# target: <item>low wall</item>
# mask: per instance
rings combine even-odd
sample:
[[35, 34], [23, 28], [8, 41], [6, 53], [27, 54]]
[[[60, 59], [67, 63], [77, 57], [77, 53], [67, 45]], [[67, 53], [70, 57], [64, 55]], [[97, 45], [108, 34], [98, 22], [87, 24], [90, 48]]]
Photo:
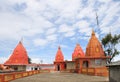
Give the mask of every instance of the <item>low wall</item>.
[[109, 72], [107, 67], [102, 67], [104, 68], [96, 68], [95, 71], [95, 75], [100, 76], [109, 76]]
[[105, 67], [100, 67], [98, 68], [82, 68], [81, 71], [82, 74], [94, 75], [99, 76], [108, 76], [108, 72], [109, 73], [107, 68]]
[[48, 73], [53, 70], [44, 69], [46, 70], [38, 70], [30, 71], [20, 72], [16, 72], [10, 73], [0, 74], [0, 82], [8, 82], [12, 80], [14, 80], [20, 78], [26, 77], [29, 76], [40, 73], [46, 73], [46, 72]]

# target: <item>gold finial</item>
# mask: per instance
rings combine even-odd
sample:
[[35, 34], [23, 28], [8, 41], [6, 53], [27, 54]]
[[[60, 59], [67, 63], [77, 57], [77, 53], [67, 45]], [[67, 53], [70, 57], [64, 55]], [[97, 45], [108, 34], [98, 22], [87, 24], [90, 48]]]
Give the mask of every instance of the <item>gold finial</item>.
[[79, 43], [77, 43], [77, 46], [79, 46]]
[[95, 35], [94, 29], [92, 29], [92, 35]]
[[19, 43], [23, 43], [23, 37], [21, 37], [21, 41], [20, 39]]
[[59, 49], [61, 49], [60, 45], [58, 48]]

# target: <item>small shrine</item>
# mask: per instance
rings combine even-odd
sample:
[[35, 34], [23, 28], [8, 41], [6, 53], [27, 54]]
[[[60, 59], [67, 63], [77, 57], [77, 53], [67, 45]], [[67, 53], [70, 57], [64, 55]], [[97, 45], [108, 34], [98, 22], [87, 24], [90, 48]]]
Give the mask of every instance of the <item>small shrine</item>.
[[59, 45], [58, 50], [56, 54], [54, 64], [55, 66], [55, 70], [58, 71], [66, 69], [65, 68], [65, 63], [63, 54], [60, 46]]
[[26, 70], [26, 65], [28, 65], [28, 57], [27, 52], [23, 45], [21, 41], [18, 43], [18, 44], [9, 58], [4, 64], [5, 66], [9, 66], [11, 68], [15, 70]]

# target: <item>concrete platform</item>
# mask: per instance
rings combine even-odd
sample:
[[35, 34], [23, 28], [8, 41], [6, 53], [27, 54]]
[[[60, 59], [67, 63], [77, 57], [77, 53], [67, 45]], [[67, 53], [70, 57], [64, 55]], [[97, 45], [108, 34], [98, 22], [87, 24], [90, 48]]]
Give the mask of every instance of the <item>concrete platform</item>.
[[42, 73], [38, 74], [31, 76], [18, 79], [17, 79], [13, 81], [10, 82], [108, 82], [108, 78], [106, 77], [92, 76], [80, 74], [72, 73]]

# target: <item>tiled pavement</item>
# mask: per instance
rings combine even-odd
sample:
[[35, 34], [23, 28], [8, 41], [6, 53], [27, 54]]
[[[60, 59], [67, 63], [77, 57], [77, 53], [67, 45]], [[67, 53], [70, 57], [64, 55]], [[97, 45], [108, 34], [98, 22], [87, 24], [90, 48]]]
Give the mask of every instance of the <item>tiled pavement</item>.
[[104, 77], [94, 76], [79, 74], [71, 73], [42, 73], [38, 74], [31, 76], [26, 77], [14, 80], [15, 81], [10, 81], [13, 82], [108, 82], [108, 78]]

